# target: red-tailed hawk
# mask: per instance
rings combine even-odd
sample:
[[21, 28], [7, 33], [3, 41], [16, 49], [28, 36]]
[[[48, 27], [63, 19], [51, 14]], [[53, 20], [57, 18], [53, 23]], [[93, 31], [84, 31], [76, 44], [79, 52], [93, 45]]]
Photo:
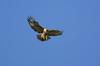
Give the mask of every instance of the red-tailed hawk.
[[27, 19], [27, 20], [29, 24], [33, 30], [39, 33], [37, 36], [38, 39], [42, 41], [46, 41], [51, 38], [49, 37], [51, 36], [57, 36], [62, 35], [62, 31], [58, 30], [51, 30], [44, 28], [41, 26], [39, 24], [33, 17], [29, 16]]

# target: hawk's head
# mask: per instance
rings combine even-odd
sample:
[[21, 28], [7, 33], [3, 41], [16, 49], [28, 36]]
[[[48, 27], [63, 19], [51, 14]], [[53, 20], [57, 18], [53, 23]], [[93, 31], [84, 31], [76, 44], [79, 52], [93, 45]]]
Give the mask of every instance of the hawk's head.
[[47, 34], [48, 30], [49, 29], [44, 28], [43, 33]]

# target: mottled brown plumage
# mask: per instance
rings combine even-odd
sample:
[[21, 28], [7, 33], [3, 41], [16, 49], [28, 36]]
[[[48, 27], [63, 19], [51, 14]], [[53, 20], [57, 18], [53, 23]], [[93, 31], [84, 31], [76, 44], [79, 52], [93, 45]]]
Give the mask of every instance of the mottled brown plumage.
[[39, 24], [34, 18], [30, 16], [30, 17], [27, 18], [27, 20], [29, 23], [29, 24], [33, 30], [39, 33], [39, 35], [37, 35], [37, 38], [42, 41], [46, 41], [46, 40], [50, 39], [50, 36], [57, 36], [62, 35], [62, 31], [58, 30], [50, 30], [46, 29], [39, 25]]

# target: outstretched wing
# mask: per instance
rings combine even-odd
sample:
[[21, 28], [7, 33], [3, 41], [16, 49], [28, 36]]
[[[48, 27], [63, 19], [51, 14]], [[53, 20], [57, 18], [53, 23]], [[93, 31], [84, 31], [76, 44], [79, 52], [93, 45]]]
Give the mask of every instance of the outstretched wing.
[[51, 36], [55, 36], [62, 35], [63, 32], [58, 30], [48, 30], [48, 35]]
[[30, 17], [27, 18], [27, 20], [29, 23], [29, 24], [33, 30], [39, 33], [42, 33], [44, 29], [44, 28], [40, 26], [38, 22], [37, 21], [36, 22], [34, 18], [30, 16]]

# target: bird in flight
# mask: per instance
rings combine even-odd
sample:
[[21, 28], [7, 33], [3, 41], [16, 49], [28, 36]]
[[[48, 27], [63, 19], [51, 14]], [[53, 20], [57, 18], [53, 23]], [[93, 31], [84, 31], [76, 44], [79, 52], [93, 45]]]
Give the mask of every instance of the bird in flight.
[[46, 28], [44, 28], [41, 26], [39, 24], [32, 16], [29, 16], [27, 19], [28, 22], [31, 28], [35, 31], [39, 33], [37, 36], [37, 38], [41, 41], [46, 41], [50, 39], [52, 38], [49, 36], [57, 36], [62, 35], [63, 32], [59, 30], [50, 30]]

